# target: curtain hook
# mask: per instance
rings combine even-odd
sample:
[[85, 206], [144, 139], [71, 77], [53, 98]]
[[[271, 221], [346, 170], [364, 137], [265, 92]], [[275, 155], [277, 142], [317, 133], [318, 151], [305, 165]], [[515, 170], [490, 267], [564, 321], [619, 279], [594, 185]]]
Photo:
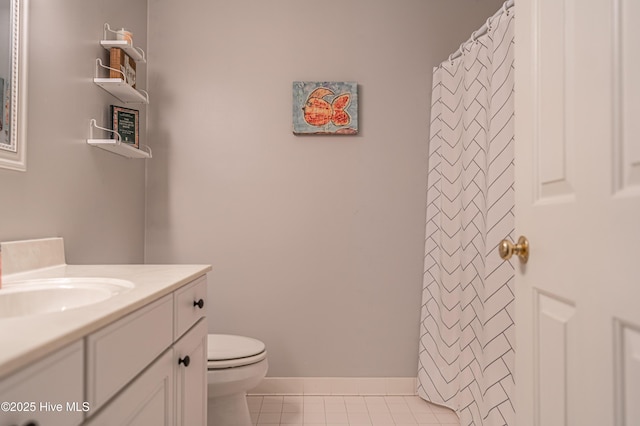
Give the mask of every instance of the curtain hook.
[[489, 17], [486, 22], [485, 24], [487, 28], [487, 30], [489, 33], [492, 29], [492, 17]]
[[509, 13], [507, 9], [507, 5], [508, 1], [505, 1], [503, 4], [502, 10], [505, 15], [508, 16], [509, 16]]
[[448, 58], [449, 63], [453, 66], [453, 62], [452, 55], [454, 54], [450, 54]]
[[460, 45], [459, 49], [464, 56], [465, 53], [465, 42], [464, 42]]
[[472, 32], [471, 39], [474, 44], [478, 41], [476, 37], [477, 31], [473, 31], [475, 32]]

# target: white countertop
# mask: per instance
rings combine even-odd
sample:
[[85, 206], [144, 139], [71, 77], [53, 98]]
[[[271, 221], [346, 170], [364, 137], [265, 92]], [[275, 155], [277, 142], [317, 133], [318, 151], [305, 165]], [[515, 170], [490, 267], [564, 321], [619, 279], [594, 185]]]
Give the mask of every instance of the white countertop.
[[18, 274], [13, 274], [5, 278], [4, 282], [40, 278], [85, 277], [115, 278], [131, 281], [135, 287], [102, 302], [62, 312], [21, 317], [0, 318], [0, 379], [7, 375], [40, 359], [50, 353], [84, 337], [145, 305], [150, 303], [205, 274], [212, 269], [210, 265], [60, 265]]

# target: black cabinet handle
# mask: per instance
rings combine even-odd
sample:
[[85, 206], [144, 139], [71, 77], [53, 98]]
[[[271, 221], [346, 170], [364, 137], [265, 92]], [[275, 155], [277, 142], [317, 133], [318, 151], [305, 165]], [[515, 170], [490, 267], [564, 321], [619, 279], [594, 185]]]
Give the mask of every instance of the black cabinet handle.
[[188, 367], [190, 363], [190, 357], [188, 356], [183, 357], [185, 358], [179, 358], [178, 364], [184, 364], [185, 367]]
[[194, 301], [193, 304], [194, 307], [197, 306], [201, 309], [203, 309], [204, 305], [204, 300], [202, 298], [197, 301]]

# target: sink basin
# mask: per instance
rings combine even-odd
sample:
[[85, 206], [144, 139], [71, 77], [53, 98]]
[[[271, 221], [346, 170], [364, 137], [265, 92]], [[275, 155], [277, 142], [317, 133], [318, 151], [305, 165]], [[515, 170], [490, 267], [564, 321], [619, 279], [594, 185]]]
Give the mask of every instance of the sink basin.
[[36, 279], [4, 283], [0, 292], [0, 318], [4, 318], [61, 312], [97, 303], [124, 292], [134, 287], [133, 283], [125, 280], [106, 278], [75, 278], [68, 278]]

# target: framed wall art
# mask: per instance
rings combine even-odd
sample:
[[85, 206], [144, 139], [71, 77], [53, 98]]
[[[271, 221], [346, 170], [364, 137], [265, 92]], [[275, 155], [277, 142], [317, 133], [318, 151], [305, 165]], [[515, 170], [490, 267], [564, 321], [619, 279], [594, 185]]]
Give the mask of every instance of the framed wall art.
[[293, 133], [297, 135], [354, 135], [358, 133], [358, 105], [357, 82], [319, 82], [297, 81], [293, 83]]

